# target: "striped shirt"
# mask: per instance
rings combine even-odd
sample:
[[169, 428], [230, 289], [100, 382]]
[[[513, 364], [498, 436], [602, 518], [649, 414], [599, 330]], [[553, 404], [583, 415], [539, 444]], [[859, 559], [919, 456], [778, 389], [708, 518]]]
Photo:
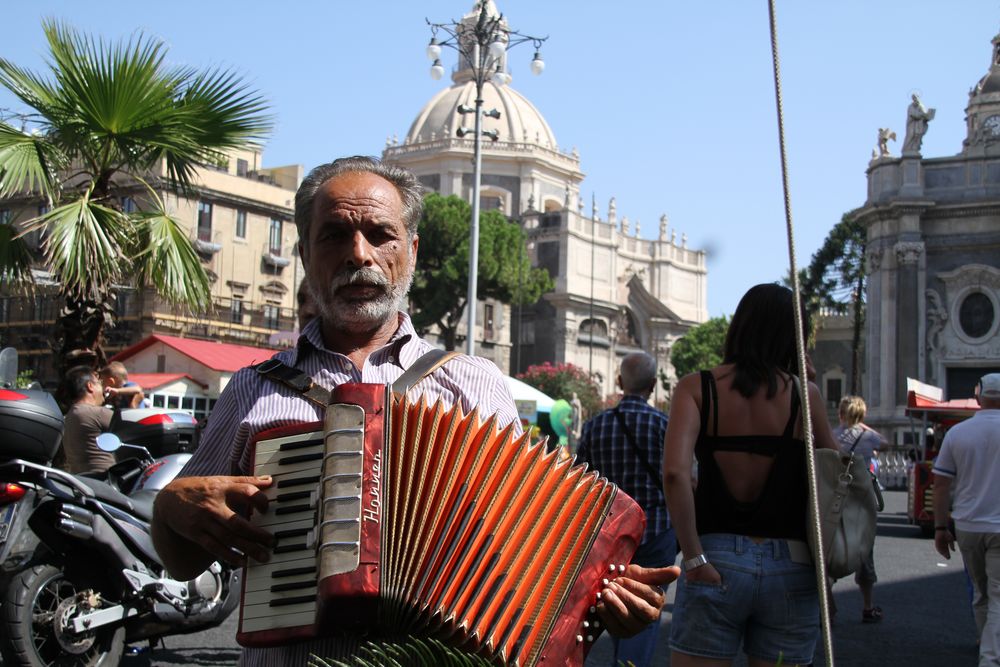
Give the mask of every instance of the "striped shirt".
[[[285, 386], [262, 377], [254, 369], [244, 368], [234, 375], [213, 410], [196, 452], [182, 472], [183, 476], [251, 475], [249, 442], [260, 431], [287, 424], [321, 420], [320, 408]], [[305, 326], [296, 348], [276, 353], [275, 358], [306, 373], [317, 384], [329, 390], [343, 383], [391, 383], [421, 356], [434, 348], [417, 335], [408, 316], [399, 312], [399, 327], [388, 343], [371, 354], [359, 370], [347, 356], [328, 350], [324, 345], [318, 317]], [[499, 428], [513, 422], [516, 435], [522, 432], [515, 404], [502, 374], [492, 362], [483, 358], [460, 355], [442, 366], [411, 390], [409, 394], [423, 394], [430, 403], [440, 399], [445, 406], [460, 404], [466, 413], [477, 407], [483, 417], [496, 414]], [[310, 653], [325, 658], [349, 658], [357, 641], [346, 639], [325, 639], [269, 649], [244, 649], [239, 664], [254, 667], [305, 665]]]
[[617, 407], [633, 435], [640, 454], [658, 474], [654, 480], [630, 443], [613, 409], [603, 411], [584, 424], [576, 456], [578, 461], [585, 461], [631, 496], [646, 512], [647, 525], [643, 538], [644, 543], [671, 527], [662, 486], [662, 457], [668, 419], [664, 413], [650, 406], [646, 400], [637, 395], [624, 395]]

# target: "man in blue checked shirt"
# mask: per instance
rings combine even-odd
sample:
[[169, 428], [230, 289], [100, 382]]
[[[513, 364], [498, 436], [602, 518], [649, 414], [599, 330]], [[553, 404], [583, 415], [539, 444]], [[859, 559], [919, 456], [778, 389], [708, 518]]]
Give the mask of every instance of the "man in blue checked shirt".
[[[628, 355], [623, 359], [617, 381], [624, 395], [616, 407], [600, 413], [584, 424], [577, 453], [577, 461], [585, 461], [636, 500], [646, 513], [647, 524], [643, 540], [633, 559], [634, 563], [647, 567], [665, 567], [673, 564], [677, 554], [676, 538], [670, 522], [662, 486], [661, 464], [668, 419], [664, 413], [650, 406], [647, 402], [656, 385], [656, 360], [644, 351]], [[636, 667], [644, 667], [651, 664], [660, 623], [651, 623], [640, 633], [628, 639], [613, 638], [615, 649], [612, 665], [633, 663]]]

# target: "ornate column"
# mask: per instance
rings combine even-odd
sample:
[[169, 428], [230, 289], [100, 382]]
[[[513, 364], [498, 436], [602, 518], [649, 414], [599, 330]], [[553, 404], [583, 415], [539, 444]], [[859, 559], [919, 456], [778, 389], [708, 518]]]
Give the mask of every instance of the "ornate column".
[[882, 360], [887, 358], [887, 350], [893, 338], [892, 333], [885, 330], [893, 324], [889, 314], [892, 303], [889, 295], [887, 275], [883, 268], [885, 252], [881, 245], [869, 245], [866, 256], [868, 278], [867, 297], [868, 305], [865, 324], [865, 343], [866, 369], [864, 397], [869, 406], [869, 419], [883, 417], [888, 410], [883, 409], [883, 396], [887, 395], [888, 387], [887, 374], [882, 366]]
[[924, 379], [923, 364], [925, 352], [923, 348], [925, 320], [924, 316], [925, 248], [923, 241], [899, 241], [893, 247], [896, 265], [896, 339], [894, 359], [895, 363], [895, 391], [889, 395], [894, 397], [896, 406], [906, 405], [906, 378]]

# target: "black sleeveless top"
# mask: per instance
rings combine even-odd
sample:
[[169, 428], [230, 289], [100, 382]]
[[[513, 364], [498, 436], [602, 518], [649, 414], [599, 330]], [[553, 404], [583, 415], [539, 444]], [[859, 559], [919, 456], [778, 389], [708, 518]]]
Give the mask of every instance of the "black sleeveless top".
[[[696, 524], [697, 534], [726, 533], [760, 537], [805, 540], [808, 509], [808, 486], [804, 440], [793, 438], [800, 402], [797, 385], [792, 385], [791, 412], [783, 433], [779, 435], [718, 436], [718, 398], [715, 380], [710, 371], [701, 371], [702, 394], [701, 426], [695, 449], [698, 466], [698, 483], [695, 493]], [[716, 450], [746, 452], [772, 457], [774, 461], [767, 479], [758, 498], [746, 504], [732, 497], [713, 454]], [[713, 414], [713, 428], [710, 435], [708, 428], [708, 414]]]

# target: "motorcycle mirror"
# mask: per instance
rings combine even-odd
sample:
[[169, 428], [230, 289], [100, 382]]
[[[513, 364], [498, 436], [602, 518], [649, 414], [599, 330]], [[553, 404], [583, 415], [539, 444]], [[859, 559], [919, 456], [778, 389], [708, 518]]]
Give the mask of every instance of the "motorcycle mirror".
[[16, 349], [12, 347], [8, 347], [0, 350], [0, 387], [9, 389], [13, 389], [16, 383], [18, 363], [18, 357]]
[[99, 449], [106, 452], [114, 452], [122, 446], [122, 442], [118, 436], [112, 433], [102, 433], [96, 437], [96, 443]]

